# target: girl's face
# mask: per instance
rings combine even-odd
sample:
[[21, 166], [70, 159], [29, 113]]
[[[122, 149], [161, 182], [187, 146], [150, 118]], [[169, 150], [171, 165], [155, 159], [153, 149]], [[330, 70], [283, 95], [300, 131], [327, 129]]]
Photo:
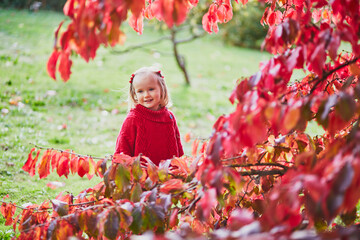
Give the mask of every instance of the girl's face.
[[156, 111], [160, 109], [161, 95], [161, 90], [160, 85], [158, 81], [155, 77], [147, 75], [148, 76], [145, 76], [135, 77], [133, 81], [133, 85], [137, 101], [137, 103], [149, 109]]

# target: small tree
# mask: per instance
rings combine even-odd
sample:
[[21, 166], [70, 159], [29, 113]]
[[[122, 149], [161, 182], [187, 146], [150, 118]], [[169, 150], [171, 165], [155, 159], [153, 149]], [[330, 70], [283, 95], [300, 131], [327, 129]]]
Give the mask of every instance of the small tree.
[[[270, 27], [262, 47], [274, 55], [260, 66], [259, 71], [250, 77], [241, 79], [229, 98], [236, 107], [233, 113], [219, 118], [214, 125], [214, 133], [208, 143], [194, 142], [192, 156], [163, 161], [158, 167], [144, 156], [130, 157], [123, 155], [113, 156], [108, 167], [106, 158], [97, 160], [70, 152], [48, 149], [39, 157], [41, 149], [32, 150], [23, 169], [33, 175], [37, 172], [41, 178], [46, 177], [52, 168], [60, 176], [72, 173], [90, 177], [94, 174], [102, 175], [105, 180], [93, 188], [85, 190], [76, 197], [69, 194], [61, 194], [54, 200], [24, 208], [18, 216], [14, 215], [16, 204], [4, 202], [0, 209], [8, 225], [13, 224], [20, 232], [19, 239], [39, 239], [43, 237], [63, 239], [70, 237], [98, 239], [120, 239], [143, 233], [154, 239], [191, 238], [232, 239], [265, 238], [269, 239], [310, 238], [337, 239], [359, 237], [360, 231], [353, 224], [357, 221], [356, 206], [360, 198], [360, 145], [359, 112], [360, 86], [359, 1], [328, 0], [270, 1], [261, 21]], [[123, 41], [123, 34], [119, 28], [131, 10], [130, 22], [135, 29], [140, 29], [143, 17], [154, 16], [163, 21], [170, 27], [185, 20], [190, 7], [196, 6], [197, 1], [176, 0], [134, 1], [99, 1], [69, 0], [63, 10], [73, 20], [60, 38], [48, 63], [48, 72], [54, 79], [57, 68], [64, 80], [68, 80], [71, 66], [70, 51], [76, 51], [86, 60], [94, 58], [99, 44], [112, 45]], [[218, 32], [218, 23], [230, 20], [232, 13], [231, 1], [214, 1], [202, 21], [205, 31]], [[309, 121], [315, 121], [325, 129], [325, 135], [312, 137], [304, 132]], [[290, 82], [294, 69], [302, 69], [307, 75], [299, 81]], [[351, 52], [338, 51], [343, 41], [351, 46]], [[342, 218], [344, 227], [330, 225], [336, 217]], [[59, 29], [55, 34], [57, 40]]]

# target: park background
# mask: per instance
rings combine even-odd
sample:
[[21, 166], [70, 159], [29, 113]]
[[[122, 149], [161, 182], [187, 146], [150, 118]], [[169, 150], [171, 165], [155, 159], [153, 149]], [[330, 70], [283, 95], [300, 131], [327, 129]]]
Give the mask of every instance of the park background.
[[[71, 78], [66, 84], [60, 80], [54, 81], [46, 74], [46, 63], [52, 51], [54, 31], [60, 22], [66, 19], [56, 6], [49, 4], [47, 8], [30, 10], [30, 5], [16, 5], [14, 0], [11, 8], [4, 7], [0, 9], [0, 136], [0, 198], [9, 194], [10, 200], [20, 205], [52, 198], [62, 191], [77, 193], [85, 188], [93, 186], [101, 180], [94, 177], [90, 182], [86, 177], [72, 176], [60, 178], [55, 174], [40, 181], [37, 176], [31, 177], [21, 169], [31, 148], [35, 145], [60, 149], [71, 149], [78, 153], [101, 157], [112, 154], [117, 136], [127, 111], [127, 95], [129, 78], [132, 72], [143, 66], [155, 65], [161, 68], [168, 86], [174, 105], [170, 108], [176, 115], [186, 155], [191, 155], [191, 142], [185, 142], [184, 136], [188, 135], [193, 139], [206, 139], [210, 137], [215, 120], [221, 115], [231, 112], [234, 107], [228, 99], [237, 81], [254, 74], [257, 70], [260, 62], [269, 58], [268, 54], [258, 49], [261, 40], [248, 43], [240, 43], [225, 37], [223, 31], [230, 33], [235, 29], [221, 29], [219, 34], [208, 35], [181, 45], [179, 49], [186, 59], [188, 72], [191, 79], [191, 86], [187, 86], [171, 51], [171, 41], [165, 41], [122, 54], [116, 53], [132, 46], [156, 40], [169, 33], [163, 25], [146, 23], [143, 35], [139, 35], [125, 24], [123, 29], [127, 39], [124, 45], [111, 48], [100, 47], [96, 59], [87, 63], [79, 57], [74, 58]], [[4, 219], [0, 216], [0, 236], [7, 236], [9, 227], [4, 227]], [[261, 28], [260, 19], [250, 19], [247, 24], [256, 24]], [[46, 186], [50, 181], [61, 186], [53, 190]], [[320, 130], [315, 126], [310, 126], [309, 132], [313, 134]], [[235, 46], [231, 44], [248, 46], [252, 48]], [[244, 24], [237, 22], [233, 26]], [[242, 13], [249, 11], [244, 8]]]
[[[60, 21], [67, 19], [61, 12], [50, 9], [42, 9], [32, 12], [29, 7], [15, 1], [12, 7], [25, 7], [25, 9], [0, 8], [0, 140], [0, 199], [9, 194], [10, 200], [19, 204], [33, 203], [52, 198], [62, 191], [68, 191], [76, 195], [85, 188], [93, 186], [101, 180], [96, 177], [89, 181], [86, 177], [72, 176], [59, 178], [55, 173], [46, 179], [39, 180], [37, 176], [31, 177], [21, 169], [31, 148], [35, 145], [60, 149], [71, 149], [78, 153], [101, 157], [112, 154], [114, 150], [116, 138], [127, 111], [127, 95], [129, 78], [133, 71], [143, 66], [155, 65], [161, 68], [170, 92], [173, 103], [171, 109], [176, 115], [186, 155], [191, 155], [191, 143], [195, 138], [206, 139], [210, 137], [215, 120], [221, 115], [230, 112], [233, 108], [228, 99], [235, 84], [241, 77], [249, 76], [257, 71], [260, 62], [269, 58], [268, 54], [257, 49], [233, 46], [225, 41], [221, 33], [205, 36], [179, 46], [180, 53], [185, 56], [192, 86], [186, 85], [182, 74], [176, 64], [172, 51], [171, 41], [165, 41], [122, 54], [115, 53], [133, 46], [158, 39], [169, 33], [163, 26], [158, 24], [146, 23], [143, 35], [139, 35], [125, 23], [123, 29], [127, 36], [126, 44], [112, 48], [101, 47], [95, 60], [87, 63], [79, 57], [75, 57], [70, 80], [65, 83], [60, 80], [54, 81], [46, 74], [46, 63], [52, 51], [55, 30]], [[9, 227], [4, 226], [4, 218], [0, 216], [0, 236], [10, 234]], [[62, 185], [55, 190], [46, 186], [50, 182]], [[190, 143], [184, 140], [185, 135], [192, 136]], [[262, 28], [258, 19], [255, 24]]]

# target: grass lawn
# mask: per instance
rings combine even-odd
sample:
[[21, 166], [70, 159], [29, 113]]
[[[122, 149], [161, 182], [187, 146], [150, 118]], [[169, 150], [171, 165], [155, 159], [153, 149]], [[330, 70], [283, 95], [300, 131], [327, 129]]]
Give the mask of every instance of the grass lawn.
[[[150, 47], [146, 51], [138, 50], [123, 55], [115, 54], [108, 48], [101, 47], [94, 61], [87, 63], [79, 57], [74, 57], [71, 79], [66, 83], [51, 80], [46, 71], [46, 62], [52, 50], [53, 40], [53, 33], [57, 26], [65, 17], [61, 14], [53, 12], [33, 12], [0, 9], [0, 165], [0, 199], [9, 194], [10, 200], [20, 205], [30, 202], [37, 203], [52, 198], [62, 191], [68, 191], [76, 195], [85, 188], [93, 186], [101, 180], [95, 177], [90, 181], [85, 177], [72, 176], [68, 179], [57, 177], [56, 173], [40, 181], [37, 176], [32, 178], [21, 169], [33, 144], [60, 149], [71, 149], [78, 153], [102, 157], [113, 153], [116, 138], [127, 110], [126, 98], [129, 78], [133, 71], [143, 66], [154, 65], [160, 66], [170, 91], [174, 105], [172, 109], [176, 116], [182, 137], [189, 132], [195, 137], [208, 138], [212, 131], [212, 126], [219, 115], [231, 112], [233, 107], [228, 100], [238, 78], [249, 76], [257, 71], [259, 62], [268, 58], [268, 54], [253, 50], [224, 46], [217, 35], [211, 35], [180, 46], [180, 52], [185, 55], [192, 83], [191, 87], [185, 86], [183, 77], [176, 64], [171, 52], [170, 42], [164, 41]], [[114, 50], [120, 50], [132, 45], [157, 39], [163, 35], [147, 27], [141, 37], [124, 24], [124, 30], [128, 36], [125, 46], [116, 46]], [[64, 187], [53, 190], [45, 186], [50, 181], [60, 181], [65, 183]], [[0, 238], [9, 227], [4, 227], [4, 219], [0, 216]], [[191, 144], [183, 142], [186, 155], [190, 154]]]

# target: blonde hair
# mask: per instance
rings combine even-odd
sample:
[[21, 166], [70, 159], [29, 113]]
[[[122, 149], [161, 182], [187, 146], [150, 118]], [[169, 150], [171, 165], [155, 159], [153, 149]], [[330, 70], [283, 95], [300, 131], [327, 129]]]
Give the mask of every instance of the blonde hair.
[[141, 78], [151, 77], [155, 78], [158, 82], [160, 87], [161, 93], [160, 107], [169, 107], [172, 105], [170, 96], [163, 76], [159, 70], [153, 67], [142, 67], [134, 72], [131, 76], [129, 91], [128, 100], [128, 109], [129, 111], [136, 106], [137, 102], [134, 86], [133, 88], [133, 81], [136, 77], [136, 79]]

